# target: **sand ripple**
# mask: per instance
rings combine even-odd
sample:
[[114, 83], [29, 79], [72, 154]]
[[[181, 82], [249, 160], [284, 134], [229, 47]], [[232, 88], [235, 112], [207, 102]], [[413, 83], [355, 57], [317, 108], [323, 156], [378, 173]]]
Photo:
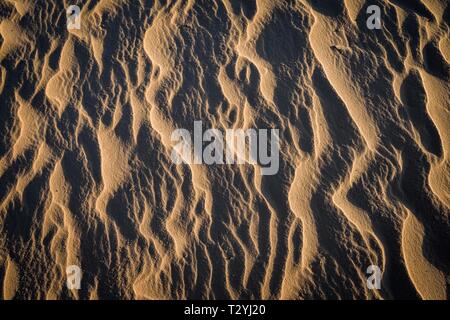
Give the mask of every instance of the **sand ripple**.
[[[87, 1], [83, 7], [81, 29], [67, 31], [62, 1], [2, 0], [0, 7], [0, 298], [63, 298], [98, 299], [107, 298], [172, 299], [176, 298], [289, 299], [336, 298], [384, 299], [401, 298], [447, 299], [450, 280], [450, 89], [449, 0], [377, 1], [382, 8], [382, 30], [367, 30], [364, 0], [328, 2], [313, 0], [289, 1], [260, 0], [186, 1]], [[196, 119], [211, 128], [280, 128], [280, 170], [275, 176], [260, 176], [258, 165], [174, 165], [170, 159], [172, 130], [191, 127]], [[79, 265], [84, 273], [80, 290], [66, 289], [66, 266]], [[369, 265], [378, 265], [383, 273], [381, 290], [368, 290], [365, 271]]]

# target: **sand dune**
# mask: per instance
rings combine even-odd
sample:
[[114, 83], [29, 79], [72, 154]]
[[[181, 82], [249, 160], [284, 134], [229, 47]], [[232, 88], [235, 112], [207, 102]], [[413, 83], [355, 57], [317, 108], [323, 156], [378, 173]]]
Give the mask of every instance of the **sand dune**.
[[[8, 0], [0, 3], [0, 288], [1, 299], [449, 299], [450, 278], [450, 6], [448, 0], [401, 0], [369, 1], [381, 8], [381, 30], [366, 27], [368, 1], [270, 0], [167, 1], [95, 0], [82, 2], [80, 29], [66, 29], [66, 8], [72, 3], [53, 0], [43, 1]], [[182, 127], [192, 132], [195, 120], [208, 129], [279, 129], [279, 171], [273, 175], [264, 175], [260, 164], [247, 160], [240, 164], [173, 163], [171, 132]], [[66, 267], [76, 265], [83, 271], [80, 290], [66, 287]], [[382, 271], [380, 290], [367, 287], [367, 269], [372, 264]]]

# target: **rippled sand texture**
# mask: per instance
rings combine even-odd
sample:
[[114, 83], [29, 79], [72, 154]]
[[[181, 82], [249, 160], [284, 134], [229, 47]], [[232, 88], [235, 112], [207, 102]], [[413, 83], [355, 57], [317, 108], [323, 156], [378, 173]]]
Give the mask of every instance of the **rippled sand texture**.
[[[0, 0], [0, 296], [4, 298], [156, 299], [192, 298], [337, 299], [449, 298], [450, 276], [450, 133], [449, 79], [450, 45], [449, 34], [450, 8], [448, 0], [413, 0], [367, 1], [382, 8], [382, 30], [368, 30], [365, 0], [325, 1], [319, 0], [279, 1], [267, 0], [179, 1], [83, 1], [81, 30], [66, 31], [65, 8], [72, 3], [54, 0]], [[170, 158], [172, 129], [191, 128], [197, 119], [207, 128], [280, 128], [280, 170], [276, 176], [262, 176], [258, 165], [174, 165]], [[373, 263], [383, 270], [381, 290], [369, 290], [366, 285], [366, 268]], [[83, 272], [80, 291], [66, 289], [66, 266], [79, 265]]]

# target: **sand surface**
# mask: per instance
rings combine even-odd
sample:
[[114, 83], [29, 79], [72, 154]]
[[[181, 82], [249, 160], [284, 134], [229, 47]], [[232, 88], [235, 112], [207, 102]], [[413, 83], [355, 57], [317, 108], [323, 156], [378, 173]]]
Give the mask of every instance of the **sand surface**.
[[[83, 1], [35, 0], [0, 0], [0, 299], [366, 299], [449, 299], [450, 288], [450, 29], [449, 0], [335, 0], [232, 0], [174, 1], [114, 0]], [[171, 133], [178, 128], [192, 129], [194, 121], [202, 121], [206, 128], [279, 128], [279, 172], [274, 175], [261, 175], [259, 164], [173, 164]], [[81, 29], [67, 30], [65, 9], [71, 4], [81, 5]], [[66, 267], [76, 264], [83, 271], [80, 290], [66, 288]], [[380, 6], [382, 29], [369, 30], [366, 25], [368, 3]], [[382, 274], [380, 290], [368, 289], [366, 269], [371, 265], [379, 266]]]

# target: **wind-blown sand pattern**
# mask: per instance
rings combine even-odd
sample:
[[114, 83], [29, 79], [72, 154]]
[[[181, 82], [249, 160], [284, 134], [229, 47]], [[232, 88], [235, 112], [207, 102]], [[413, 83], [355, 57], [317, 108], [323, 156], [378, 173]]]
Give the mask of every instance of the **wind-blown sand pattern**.
[[[219, 299], [448, 299], [450, 289], [450, 81], [450, 8], [448, 0], [330, 1], [314, 0], [114, 1], [0, 0], [0, 297], [4, 299]], [[209, 128], [278, 128], [280, 133], [280, 169], [276, 175], [261, 175], [259, 165], [176, 165], [170, 160], [172, 130], [191, 127], [199, 119]], [[72, 3], [82, 7], [81, 30], [67, 30], [65, 9]], [[381, 6], [382, 29], [370, 31], [366, 26], [368, 4]], [[66, 288], [66, 266], [79, 265], [82, 271], [81, 290]], [[371, 265], [378, 265], [382, 272], [381, 290], [368, 289], [366, 269]]]

